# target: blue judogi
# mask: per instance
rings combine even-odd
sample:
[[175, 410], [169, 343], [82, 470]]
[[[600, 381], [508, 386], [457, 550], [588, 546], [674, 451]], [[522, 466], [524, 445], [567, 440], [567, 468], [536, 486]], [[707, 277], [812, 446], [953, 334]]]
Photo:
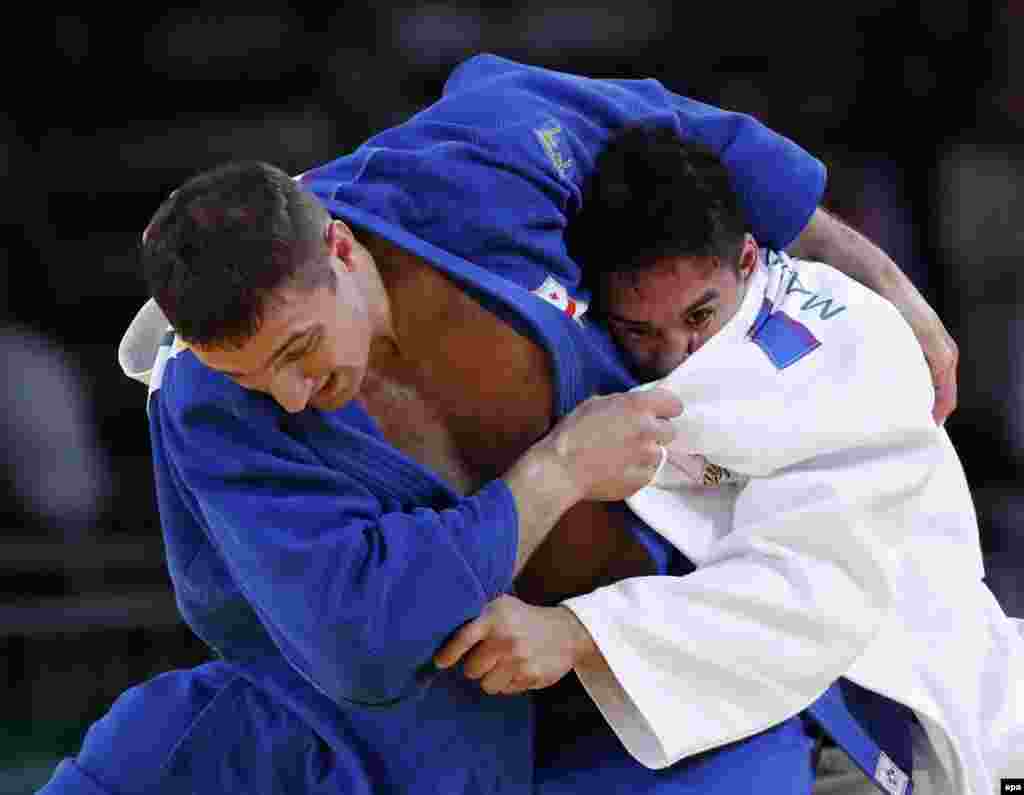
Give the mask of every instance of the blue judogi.
[[[127, 692], [89, 733], [78, 759], [64, 761], [44, 792], [159, 793], [529, 793], [534, 789], [533, 708], [530, 697], [488, 697], [456, 671], [435, 671], [430, 658], [453, 631], [511, 587], [518, 522], [511, 493], [499, 479], [467, 498], [385, 443], [373, 420], [353, 402], [339, 411], [287, 414], [266, 395], [245, 390], [184, 351], [171, 354], [154, 380], [149, 415], [157, 490], [171, 578], [184, 619], [221, 659], [197, 670], [166, 674]], [[485, 306], [544, 347], [551, 355], [559, 416], [589, 396], [633, 387], [605, 331], [571, 311], [587, 302], [578, 267], [565, 251], [564, 227], [580, 205], [582, 182], [611, 133], [630, 123], [667, 125], [715, 150], [727, 164], [756, 237], [782, 248], [803, 228], [821, 198], [825, 176], [822, 163], [752, 119], [674, 95], [656, 81], [592, 80], [481, 55], [457, 67], [438, 102], [346, 156], [304, 174], [302, 180], [335, 216], [379, 234], [448, 274]], [[678, 792], [690, 776], [707, 776], [708, 753], [655, 775], [631, 760], [600, 724], [576, 749], [588, 765], [602, 765], [612, 787]], [[727, 749], [733, 760], [779, 755], [781, 736], [809, 777], [808, 738], [803, 717]], [[636, 531], [662, 573], [684, 573], [689, 563], [637, 520]], [[555, 793], [574, 762], [566, 755], [538, 775], [541, 791]]]

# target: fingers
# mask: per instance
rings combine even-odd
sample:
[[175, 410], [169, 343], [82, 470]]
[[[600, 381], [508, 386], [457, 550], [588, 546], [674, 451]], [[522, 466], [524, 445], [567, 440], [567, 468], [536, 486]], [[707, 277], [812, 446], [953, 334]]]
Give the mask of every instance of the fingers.
[[467, 678], [476, 679], [485, 678], [492, 673], [495, 667], [507, 652], [507, 644], [491, 641], [484, 641], [477, 645], [465, 658], [463, 665], [463, 673]]
[[935, 382], [935, 400], [932, 412], [934, 421], [939, 425], [943, 425], [948, 416], [955, 410], [957, 403], [957, 385], [955, 368], [951, 368], [937, 378]]
[[481, 687], [488, 695], [495, 695], [501, 693], [509, 693], [516, 692], [511, 689], [512, 682], [516, 679], [517, 671], [511, 666], [498, 665], [488, 672], [483, 678], [481, 682]]
[[638, 411], [652, 414], [648, 428], [651, 437], [656, 444], [662, 446], [670, 444], [676, 437], [677, 432], [675, 426], [669, 418], [679, 416], [683, 410], [683, 403], [676, 395], [662, 388], [654, 388], [646, 391], [629, 393]]
[[932, 415], [935, 423], [941, 426], [957, 406], [957, 374], [959, 355], [959, 350], [955, 340], [935, 317], [924, 333], [915, 330], [925, 355], [932, 377], [935, 393]]
[[658, 387], [629, 393], [640, 411], [648, 411], [660, 418], [669, 418], [679, 416], [684, 410], [683, 402], [678, 396], [664, 388]]
[[472, 679], [479, 679], [482, 690], [490, 695], [521, 693], [531, 689], [537, 678], [524, 672], [524, 661], [513, 653], [510, 644], [489, 640], [485, 640], [474, 648], [464, 659], [463, 672], [466, 677]]
[[662, 419], [658, 419], [654, 421], [653, 432], [653, 437], [657, 444], [661, 446], [666, 446], [670, 444], [674, 441], [677, 435], [677, 429], [670, 421]]
[[682, 413], [682, 401], [668, 390], [653, 388], [648, 390], [588, 398], [561, 420], [545, 441], [546, 448], [564, 470], [569, 483], [574, 485], [577, 498], [606, 501], [623, 499], [648, 484], [661, 459], [660, 446], [667, 446], [676, 438], [676, 431], [670, 418]]
[[941, 426], [957, 406], [957, 374], [959, 351], [955, 341], [946, 333], [937, 349], [925, 350], [926, 359], [931, 370], [935, 394], [932, 414], [935, 423]]
[[659, 450], [660, 454], [659, 459], [649, 480], [648, 485], [655, 483], [658, 479], [668, 459], [668, 452], [666, 447], [659, 445]]
[[521, 694], [529, 691], [535, 689], [535, 681], [533, 678], [520, 676], [513, 679], [512, 681], [502, 692], [510, 695], [517, 694]]
[[463, 664], [463, 673], [467, 678], [480, 680], [480, 686], [488, 695], [521, 693], [533, 688], [538, 678], [527, 673], [524, 668], [524, 660], [513, 653], [508, 643], [485, 640], [474, 648], [465, 658]]
[[486, 637], [489, 631], [489, 622], [486, 615], [469, 622], [463, 626], [443, 648], [435, 655], [434, 660], [435, 665], [440, 668], [448, 668], [458, 663], [469, 651]]

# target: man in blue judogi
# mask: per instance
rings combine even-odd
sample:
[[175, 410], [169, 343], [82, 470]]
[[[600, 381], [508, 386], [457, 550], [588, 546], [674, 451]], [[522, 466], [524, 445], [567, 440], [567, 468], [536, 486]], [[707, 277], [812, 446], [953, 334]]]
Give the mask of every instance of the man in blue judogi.
[[[260, 166], [227, 167], [189, 182], [167, 200], [144, 236], [142, 255], [156, 300], [144, 307], [122, 342], [122, 365], [149, 385], [148, 417], [168, 564], [182, 616], [220, 659], [196, 670], [165, 674], [126, 692], [90, 731], [77, 758], [62, 762], [44, 793], [283, 792], [527, 793], [533, 790], [533, 712], [529, 696], [493, 698], [455, 672], [437, 670], [431, 660], [447, 637], [511, 587], [514, 575], [557, 518], [580, 497], [616, 499], [643, 485], [655, 469], [649, 450], [672, 435], [664, 419], [678, 412], [678, 403], [656, 395], [644, 402], [581, 403], [591, 395], [622, 391], [635, 385], [603, 329], [582, 321], [589, 297], [562, 234], [581, 202], [583, 182], [612, 132], [635, 122], [667, 127], [716, 151], [726, 164], [755, 235], [780, 250], [814, 224], [826, 174], [820, 162], [752, 119], [674, 95], [654, 80], [592, 80], [481, 55], [456, 68], [438, 102], [346, 156], [305, 173], [292, 193], [272, 171]], [[386, 442], [382, 426], [352, 397], [373, 378], [366, 362], [388, 354], [397, 333], [375, 255], [397, 249], [438, 271], [549, 355], [559, 426], [503, 474], [464, 494], [447, 479]], [[814, 730], [799, 716], [740, 743], [657, 772], [619, 765], [629, 791], [684, 791], [694, 784], [732, 786], [753, 769], [795, 792], [807, 791]], [[623, 431], [583, 450], [600, 467], [568, 466], [551, 451], [619, 426], [649, 429], [640, 441]], [[688, 562], [636, 519], [632, 526], [661, 574], [684, 573]], [[606, 731], [582, 763], [615, 766], [627, 753]], [[268, 237], [252, 231], [269, 217], [289, 234]], [[251, 270], [261, 255], [269, 264], [261, 274]], [[218, 269], [192, 267], [208, 256]], [[225, 197], [256, 196], [248, 205]]]

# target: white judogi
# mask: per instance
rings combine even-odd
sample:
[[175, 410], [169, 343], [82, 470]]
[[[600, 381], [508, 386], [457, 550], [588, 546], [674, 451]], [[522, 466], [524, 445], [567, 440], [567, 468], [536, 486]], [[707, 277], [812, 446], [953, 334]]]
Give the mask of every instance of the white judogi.
[[801, 712], [841, 676], [913, 708], [928, 736], [915, 751], [915, 770], [926, 771], [933, 793], [994, 793], [1000, 774], [1024, 776], [1010, 759], [1024, 747], [1024, 641], [984, 584], [976, 518], [962, 469], [948, 437], [930, 418], [933, 393], [928, 367], [910, 329], [890, 304], [830, 267], [770, 253], [761, 258], [738, 312], [725, 328], [659, 384], [679, 394], [686, 408], [676, 423], [679, 437], [655, 482], [629, 499], [632, 509], [699, 566], [689, 576], [633, 578], [567, 601], [598, 644], [605, 659], [576, 672], [632, 756], [652, 769], [753, 734]]

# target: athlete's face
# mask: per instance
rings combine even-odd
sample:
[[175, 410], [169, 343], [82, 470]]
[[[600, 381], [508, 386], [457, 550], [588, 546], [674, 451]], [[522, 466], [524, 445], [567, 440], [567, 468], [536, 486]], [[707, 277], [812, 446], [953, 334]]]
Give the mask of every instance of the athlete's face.
[[332, 249], [331, 262], [337, 277], [335, 287], [323, 286], [312, 289], [280, 288], [268, 303], [259, 330], [239, 348], [190, 346], [204, 364], [229, 376], [243, 387], [268, 394], [288, 412], [296, 413], [310, 406], [322, 410], [335, 410], [357, 395], [366, 371], [373, 334], [373, 325], [365, 291], [355, 276], [353, 262], [363, 267], [373, 262], [364, 248], [355, 243], [353, 248], [345, 248], [342, 258]]
[[714, 257], [666, 257], [637, 272], [612, 273], [604, 276], [599, 286], [599, 302], [613, 337], [626, 354], [634, 374], [642, 381], [652, 381], [666, 376], [715, 335], [735, 314], [744, 297], [747, 283], [757, 261], [758, 247], [749, 234], [745, 239], [737, 268]]

